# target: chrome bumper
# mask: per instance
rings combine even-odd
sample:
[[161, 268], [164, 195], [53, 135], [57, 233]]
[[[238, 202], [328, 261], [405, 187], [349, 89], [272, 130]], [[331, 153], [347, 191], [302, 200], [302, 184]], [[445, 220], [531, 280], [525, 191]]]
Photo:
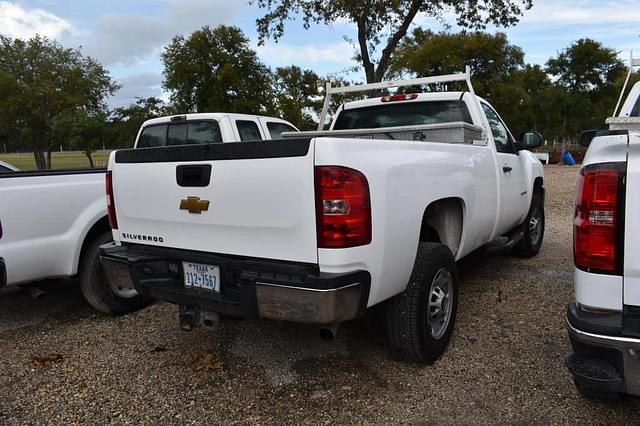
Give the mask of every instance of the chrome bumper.
[[624, 337], [602, 335], [585, 332], [578, 329], [573, 326], [567, 320], [567, 325], [568, 331], [572, 339], [584, 345], [593, 346], [609, 349], [613, 349], [618, 351], [622, 354], [623, 364], [623, 369], [622, 373], [624, 380], [625, 392], [629, 394], [640, 396], [640, 339]]
[[312, 324], [332, 324], [352, 319], [358, 316], [361, 297], [361, 286], [358, 282], [333, 289], [315, 289], [295, 287], [268, 283], [256, 282], [256, 293], [259, 316], [264, 318]]

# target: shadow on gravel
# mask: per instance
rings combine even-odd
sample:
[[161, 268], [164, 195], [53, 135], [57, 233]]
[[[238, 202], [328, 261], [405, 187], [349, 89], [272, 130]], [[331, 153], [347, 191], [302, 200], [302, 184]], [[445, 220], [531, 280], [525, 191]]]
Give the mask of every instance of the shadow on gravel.
[[27, 287], [13, 287], [0, 291], [0, 332], [11, 330], [39, 323], [44, 321], [55, 315], [68, 314], [78, 317], [78, 313], [88, 311], [77, 282], [72, 280], [48, 280], [31, 284], [45, 292], [38, 299], [34, 298], [30, 293]]

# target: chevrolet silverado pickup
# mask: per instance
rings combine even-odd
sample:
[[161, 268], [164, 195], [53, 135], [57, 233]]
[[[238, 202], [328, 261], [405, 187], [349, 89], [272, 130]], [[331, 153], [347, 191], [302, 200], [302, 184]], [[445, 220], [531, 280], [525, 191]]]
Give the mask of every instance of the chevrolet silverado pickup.
[[591, 141], [577, 180], [574, 225], [575, 301], [567, 309], [567, 326], [573, 352], [566, 361], [578, 390], [584, 395], [613, 399], [626, 393], [640, 396], [640, 264], [637, 259], [640, 252], [640, 154], [640, 81], [632, 88], [618, 115], [606, 120], [610, 130], [600, 131]]
[[[4, 233], [0, 241], [0, 288], [6, 285], [20, 285], [48, 278], [79, 276], [82, 292], [89, 304], [101, 312], [112, 314], [124, 313], [146, 305], [148, 299], [129, 289], [105, 284], [98, 255], [99, 246], [111, 240], [111, 231], [108, 221], [105, 194], [105, 169], [54, 170], [46, 171], [19, 171], [7, 164], [0, 162], [0, 218]], [[141, 151], [148, 147], [163, 146], [189, 145], [278, 138], [283, 131], [296, 131], [295, 127], [286, 121], [276, 118], [241, 114], [211, 113], [182, 115], [148, 120], [140, 128], [134, 146]]]
[[540, 250], [544, 229], [543, 165], [526, 149], [539, 145], [543, 137], [532, 131], [516, 140], [491, 105], [474, 94], [468, 73], [342, 88], [328, 88], [326, 94], [431, 84], [466, 81], [469, 91], [391, 95], [346, 103], [339, 109], [328, 132], [301, 132], [266, 144], [256, 143], [186, 146], [173, 149], [123, 150], [111, 153], [107, 172], [109, 208], [115, 242], [102, 248], [102, 260], [109, 279], [149, 297], [179, 304], [179, 324], [184, 329], [217, 324], [221, 317], [260, 318], [312, 324], [330, 336], [339, 323], [360, 317], [372, 306], [386, 302], [386, 322], [391, 344], [401, 357], [420, 362], [433, 362], [444, 352], [453, 328], [458, 299], [456, 261], [489, 242], [501, 240], [522, 256], [533, 256]]

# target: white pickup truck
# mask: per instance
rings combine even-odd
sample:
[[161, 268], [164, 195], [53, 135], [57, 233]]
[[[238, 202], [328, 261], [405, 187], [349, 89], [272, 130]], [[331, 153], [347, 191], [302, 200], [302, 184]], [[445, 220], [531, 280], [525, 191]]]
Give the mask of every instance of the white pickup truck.
[[567, 309], [567, 325], [574, 353], [565, 360], [579, 391], [586, 396], [616, 398], [626, 393], [640, 396], [640, 264], [638, 260], [640, 251], [640, 81], [631, 90], [619, 114], [607, 119], [609, 130], [598, 132], [591, 141], [577, 180], [574, 226], [575, 300]]
[[347, 103], [340, 108], [328, 132], [301, 132], [293, 138], [273, 142], [180, 147], [176, 149], [121, 150], [111, 154], [107, 171], [114, 184], [110, 193], [114, 243], [103, 247], [102, 256], [109, 279], [154, 298], [178, 304], [180, 324], [183, 329], [216, 324], [221, 315], [244, 318], [263, 318], [319, 325], [323, 334], [331, 336], [338, 323], [362, 316], [369, 307], [387, 301], [387, 324], [392, 345], [404, 359], [433, 362], [445, 349], [453, 327], [457, 304], [457, 274], [455, 261], [501, 236], [523, 256], [536, 255], [542, 242], [544, 227], [543, 165], [527, 150], [541, 143], [541, 135], [529, 132], [517, 141], [492, 107], [473, 93], [469, 73], [344, 88], [328, 88], [327, 96], [337, 92], [466, 81], [470, 91], [394, 95]]
[[[32, 171], [19, 171], [7, 164], [0, 162], [0, 220], [3, 228], [0, 232], [0, 260], [0, 288], [9, 285], [19, 285], [47, 278], [79, 275], [82, 291], [88, 302], [99, 311], [112, 314], [123, 313], [143, 306], [147, 299], [130, 290], [106, 286], [101, 278], [101, 267], [98, 255], [98, 246], [112, 240], [105, 197], [105, 169]], [[296, 131], [296, 127], [285, 121], [277, 118], [240, 114], [212, 113], [175, 116], [149, 120], [142, 125], [135, 142], [135, 148], [192, 144], [212, 144], [224, 142], [278, 138], [283, 131]]]

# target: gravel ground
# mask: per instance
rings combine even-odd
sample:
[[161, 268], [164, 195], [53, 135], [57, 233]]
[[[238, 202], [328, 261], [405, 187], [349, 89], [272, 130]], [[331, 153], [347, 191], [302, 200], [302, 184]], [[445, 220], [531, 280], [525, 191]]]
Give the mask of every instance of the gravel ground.
[[[460, 423], [464, 424], [529, 423], [632, 424], [640, 422], [640, 399], [629, 397], [615, 403], [584, 399], [577, 394], [563, 363], [570, 349], [564, 326], [565, 305], [572, 300], [571, 214], [576, 168], [550, 166], [546, 168], [547, 224], [542, 253], [529, 260], [476, 252], [459, 264], [462, 282], [457, 325], [448, 352], [432, 366], [409, 364], [391, 359], [376, 312], [341, 327], [334, 342], [321, 341], [313, 329], [270, 322], [229, 322], [216, 332], [200, 331], [185, 333], [177, 329], [177, 307], [161, 304], [131, 315], [112, 319], [96, 314], [85, 306], [74, 282], [53, 283], [43, 300], [30, 300], [24, 291], [0, 295], [0, 423], [262, 423]], [[33, 358], [38, 354], [49, 354], [50, 358]]]

